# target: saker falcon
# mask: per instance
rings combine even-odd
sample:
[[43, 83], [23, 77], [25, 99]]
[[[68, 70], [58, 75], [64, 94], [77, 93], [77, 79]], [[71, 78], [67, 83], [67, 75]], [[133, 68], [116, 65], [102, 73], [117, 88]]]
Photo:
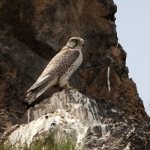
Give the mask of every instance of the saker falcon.
[[62, 88], [64, 87], [68, 87], [68, 81], [71, 76], [75, 71], [81, 64], [83, 59], [82, 53], [81, 51], [84, 45], [84, 41], [82, 38], [78, 37], [74, 37], [70, 38], [66, 45], [62, 48], [60, 52], [50, 61], [42, 73], [37, 80], [31, 87], [27, 92], [27, 95], [25, 101], [29, 104], [33, 103], [33, 102], [47, 90], [51, 87], [57, 84]]

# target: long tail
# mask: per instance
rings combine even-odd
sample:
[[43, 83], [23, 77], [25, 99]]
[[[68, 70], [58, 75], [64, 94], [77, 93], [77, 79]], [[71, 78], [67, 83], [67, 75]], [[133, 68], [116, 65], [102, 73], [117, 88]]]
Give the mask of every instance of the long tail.
[[37, 97], [38, 98], [50, 87], [52, 86], [49, 84], [47, 86], [40, 89], [37, 89], [33, 91], [31, 91], [28, 93], [27, 94], [25, 100], [29, 105], [33, 103], [33, 101], [34, 103], [36, 99], [37, 101]]
[[46, 91], [51, 87], [56, 84], [57, 80], [58, 79], [53, 79], [53, 81], [49, 82], [48, 82], [45, 84], [44, 84], [37, 88], [33, 90], [30, 90], [29, 93], [28, 91], [25, 99], [25, 103], [26, 102], [30, 105], [34, 102]]

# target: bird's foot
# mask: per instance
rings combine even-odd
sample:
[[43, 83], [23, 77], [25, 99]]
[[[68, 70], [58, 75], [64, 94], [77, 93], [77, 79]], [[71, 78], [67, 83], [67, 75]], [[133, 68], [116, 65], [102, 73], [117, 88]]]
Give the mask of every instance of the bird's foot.
[[74, 88], [74, 90], [79, 92], [81, 90], [78, 88]]
[[60, 91], [65, 90], [72, 90], [74, 88], [70, 86], [68, 82], [63, 85], [60, 85], [59, 87]]
[[65, 83], [67, 84], [63, 87], [66, 89], [69, 89], [70, 90], [74, 88], [70, 86], [69, 83]]

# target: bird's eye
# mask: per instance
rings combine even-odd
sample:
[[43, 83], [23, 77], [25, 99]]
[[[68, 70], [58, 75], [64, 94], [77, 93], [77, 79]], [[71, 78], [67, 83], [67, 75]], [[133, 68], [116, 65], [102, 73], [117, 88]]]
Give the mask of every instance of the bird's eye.
[[78, 44], [78, 40], [76, 39], [72, 39], [71, 42], [73, 42], [77, 45]]
[[78, 44], [78, 39], [70, 39], [69, 44], [68, 42], [69, 47], [74, 48], [77, 46], [78, 46], [79, 42]]

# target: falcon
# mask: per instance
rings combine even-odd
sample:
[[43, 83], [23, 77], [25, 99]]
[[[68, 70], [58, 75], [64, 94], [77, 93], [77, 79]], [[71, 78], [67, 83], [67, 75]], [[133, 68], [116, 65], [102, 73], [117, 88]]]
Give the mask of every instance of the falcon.
[[31, 87], [27, 92], [27, 93], [25, 101], [29, 104], [31, 104], [47, 90], [55, 85], [59, 85], [59, 87], [64, 88], [69, 88], [69, 86], [68, 81], [71, 76], [77, 69], [81, 64], [83, 60], [83, 58], [81, 50], [82, 50], [84, 45], [84, 41], [82, 38], [78, 37], [71, 37], [65, 46], [61, 49], [59, 53], [52, 58], [52, 59], [48, 64], [42, 73], [38, 78], [37, 80]]

